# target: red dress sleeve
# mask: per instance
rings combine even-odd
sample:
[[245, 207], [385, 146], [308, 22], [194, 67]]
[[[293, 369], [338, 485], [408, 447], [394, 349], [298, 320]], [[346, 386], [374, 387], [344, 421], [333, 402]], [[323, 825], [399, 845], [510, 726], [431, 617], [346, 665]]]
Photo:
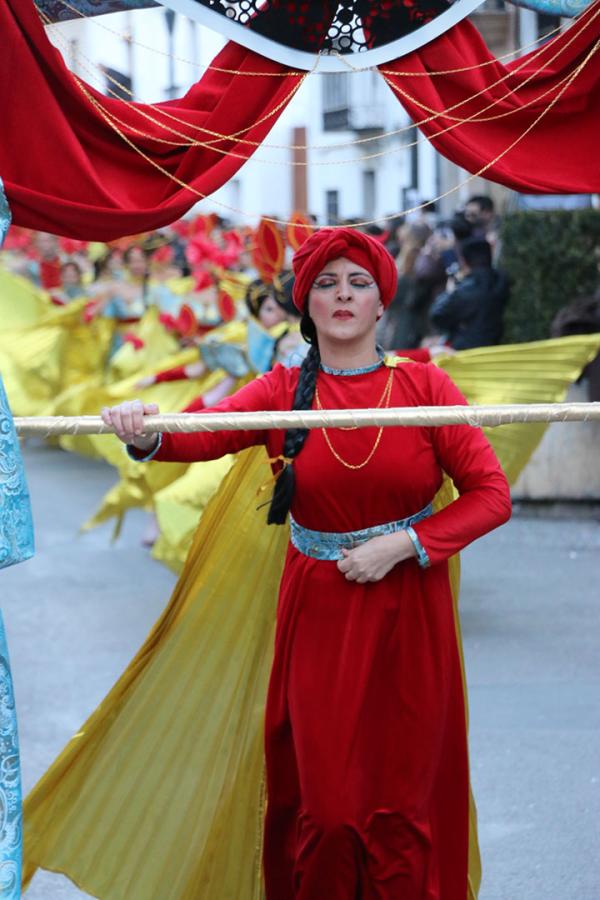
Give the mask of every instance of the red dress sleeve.
[[[431, 438], [436, 456], [441, 467], [452, 479], [460, 496], [442, 510], [413, 526], [428, 555], [431, 564], [442, 562], [458, 552], [473, 541], [507, 521], [511, 514], [511, 503], [509, 486], [496, 455], [481, 429], [467, 425], [431, 427]], [[467, 401], [445, 372], [434, 365], [427, 367], [431, 393], [431, 405], [467, 405]]]
[[[216, 459], [228, 454], [237, 452], [249, 447], [266, 443], [268, 431], [264, 430], [254, 431], [228, 431], [163, 434], [161, 445], [153, 457], [156, 461], [190, 462]], [[279, 381], [279, 373], [276, 369], [260, 377], [256, 378], [231, 396], [225, 398], [218, 404], [213, 407], [199, 411], [199, 416], [206, 412], [236, 412], [267, 411], [275, 408], [274, 403], [275, 391]]]

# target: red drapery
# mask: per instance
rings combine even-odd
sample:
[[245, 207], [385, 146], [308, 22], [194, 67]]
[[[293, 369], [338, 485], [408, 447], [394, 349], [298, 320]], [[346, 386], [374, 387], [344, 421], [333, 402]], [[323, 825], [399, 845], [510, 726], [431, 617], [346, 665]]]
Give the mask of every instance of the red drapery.
[[[81, 90], [56, 49], [49, 42], [31, 0], [2, 0], [0, 7], [0, 32], [3, 41], [0, 56], [0, 118], [4, 138], [0, 143], [0, 169], [15, 224], [83, 239], [107, 240], [152, 229], [176, 220], [201, 198], [172, 180], [143, 158], [114, 131]], [[156, 104], [191, 127], [163, 116], [153, 107], [108, 98], [86, 85], [89, 94], [129, 126], [119, 128], [153, 161], [202, 194], [211, 194], [231, 178], [245, 160], [204, 147], [172, 147], [155, 139], [181, 142], [187, 138], [205, 142], [214, 140], [211, 131], [230, 135], [239, 131], [244, 139], [261, 142], [277, 120], [278, 114], [253, 125], [290, 96], [300, 76], [264, 77], [224, 74], [210, 69], [183, 98]], [[213, 62], [218, 67], [242, 71], [285, 72], [285, 68], [230, 42]], [[223, 140], [215, 145], [244, 157], [251, 156], [254, 146]], [[149, 120], [145, 115], [164, 123], [165, 128]], [[140, 135], [135, 128], [147, 133], [150, 137]], [[177, 130], [184, 138], [168, 131]]]
[[[483, 120], [479, 123], [453, 125], [452, 119], [441, 116], [419, 127], [442, 154], [471, 173], [477, 172], [510, 147], [550, 104], [561, 88], [561, 81], [585, 64], [553, 108], [516, 144], [484, 173], [485, 177], [524, 193], [591, 193], [600, 191], [600, 50], [593, 52], [600, 38], [600, 3], [596, 2], [564, 33], [523, 57], [505, 65], [494, 59], [477, 30], [466, 20], [418, 51], [381, 68], [386, 71], [431, 72], [487, 63], [482, 67], [446, 76], [390, 76], [389, 80], [415, 99], [398, 92], [398, 97], [416, 123], [431, 116], [423, 106], [437, 111], [446, 109], [481, 91], [480, 97], [456, 107], [450, 115], [465, 118], [475, 115]], [[484, 117], [511, 113], [485, 122]]]
[[[83, 92], [48, 39], [30, 0], [5, 0], [0, 6], [0, 30], [4, 45], [0, 60], [0, 119], [5, 137], [0, 144], [0, 170], [16, 224], [78, 238], [106, 240], [159, 227], [181, 216], [200, 197], [164, 174], [122, 139]], [[568, 77], [594, 48], [600, 36], [600, 4], [599, 0], [568, 31], [549, 42], [539, 58], [533, 53], [505, 67], [492, 56], [475, 28], [466, 20], [418, 51], [382, 68], [399, 72], [423, 72], [488, 64], [445, 76], [388, 76], [413, 98], [400, 97], [415, 122], [428, 116], [419, 103], [439, 112], [481, 90], [481, 97], [457, 107], [452, 114], [466, 119], [512, 89], [513, 93], [482, 115], [491, 116], [516, 108], [518, 113], [478, 124], [461, 125], [435, 138], [452, 121], [441, 116], [421, 127], [440, 152], [472, 172], [479, 170], [509, 147], [557, 94], [563, 78]], [[284, 77], [253, 77], [208, 71], [183, 98], [151, 107], [108, 99], [89, 87], [90, 96], [123, 122], [122, 131], [148, 158], [200, 193], [209, 195], [233, 176], [254, 148], [248, 144], [224, 140], [215, 146], [235, 152], [235, 157], [202, 147], [172, 147], [158, 140], [183, 140], [139, 113], [159, 119], [193, 140], [215, 140], [211, 132], [237, 134], [251, 141], [263, 140], [290, 98], [299, 77], [287, 73], [284, 67], [231, 43], [216, 58], [215, 65], [234, 70], [284, 73]], [[562, 193], [600, 191], [600, 56], [594, 55], [557, 103], [526, 137], [486, 171], [485, 176], [520, 191]], [[156, 107], [180, 118], [185, 124], [161, 117]], [[489, 86], [510, 72], [510, 78], [494, 87]]]

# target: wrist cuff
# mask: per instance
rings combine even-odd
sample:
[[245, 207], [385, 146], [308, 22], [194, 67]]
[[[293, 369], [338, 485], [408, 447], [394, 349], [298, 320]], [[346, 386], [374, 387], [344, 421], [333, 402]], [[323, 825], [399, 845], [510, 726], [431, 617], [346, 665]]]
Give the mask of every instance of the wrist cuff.
[[428, 555], [417, 534], [412, 526], [409, 526], [405, 529], [408, 536], [414, 545], [416, 552], [416, 558], [418, 563], [421, 568], [426, 568], [430, 566], [430, 560]]
[[126, 444], [126, 451], [130, 458], [137, 462], [144, 462], [152, 460], [160, 448], [162, 443], [162, 432], [157, 434], [158, 439], [155, 447], [143, 456], [138, 454], [145, 452], [131, 444]]

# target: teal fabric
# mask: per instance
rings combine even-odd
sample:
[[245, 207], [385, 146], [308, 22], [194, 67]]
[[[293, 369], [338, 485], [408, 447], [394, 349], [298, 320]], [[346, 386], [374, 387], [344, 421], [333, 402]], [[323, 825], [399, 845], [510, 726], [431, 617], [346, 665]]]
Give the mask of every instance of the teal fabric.
[[0, 375], [0, 569], [29, 559], [34, 553], [34, 530], [29, 496], [21, 454], [5, 390]]
[[547, 15], [572, 18], [580, 14], [591, 5], [592, 0], [512, 0], [514, 5]]
[[22, 805], [18, 737], [15, 703], [9, 659], [3, 620], [0, 613], [0, 865], [0, 897], [4, 900], [17, 900], [21, 895], [22, 825]]
[[[4, 624], [0, 612], [0, 897], [4, 900], [17, 900], [21, 895], [22, 837], [22, 802], [18, 735], [14, 694]], [[0, 568], [24, 561], [34, 554], [33, 524], [29, 497], [21, 455], [12, 417], [0, 375]], [[11, 222], [10, 208], [0, 178], [0, 248], [3, 242]]]
[[[34, 542], [33, 525], [29, 495], [20, 450], [8, 401], [0, 373], [0, 569], [24, 561], [34, 554]], [[10, 208], [0, 178], [0, 248], [3, 242], [11, 222]]]
[[159, 5], [153, 0], [72, 0], [66, 5], [60, 0], [35, 0], [37, 8], [41, 11], [53, 22], [65, 21], [82, 17], [89, 17], [128, 10], [149, 8]]
[[248, 322], [247, 341], [247, 355], [254, 370], [259, 373], [266, 373], [272, 366], [276, 343], [276, 339], [271, 335], [254, 320], [250, 318]]
[[9, 204], [4, 189], [2, 180], [0, 177], [0, 248], [3, 243], [11, 223], [11, 214]]

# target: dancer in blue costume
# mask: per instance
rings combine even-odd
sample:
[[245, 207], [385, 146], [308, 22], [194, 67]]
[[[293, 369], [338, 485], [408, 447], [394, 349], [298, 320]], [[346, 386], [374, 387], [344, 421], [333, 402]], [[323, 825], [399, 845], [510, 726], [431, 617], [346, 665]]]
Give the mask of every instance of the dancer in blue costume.
[[[3, 620], [0, 612], [0, 896], [5, 900], [17, 900], [21, 894], [22, 827], [21, 788], [18, 739], [14, 694]], [[33, 527], [29, 497], [19, 446], [8, 402], [0, 375], [0, 569], [29, 559], [34, 553]], [[0, 179], [0, 247], [10, 224], [10, 212]]]

